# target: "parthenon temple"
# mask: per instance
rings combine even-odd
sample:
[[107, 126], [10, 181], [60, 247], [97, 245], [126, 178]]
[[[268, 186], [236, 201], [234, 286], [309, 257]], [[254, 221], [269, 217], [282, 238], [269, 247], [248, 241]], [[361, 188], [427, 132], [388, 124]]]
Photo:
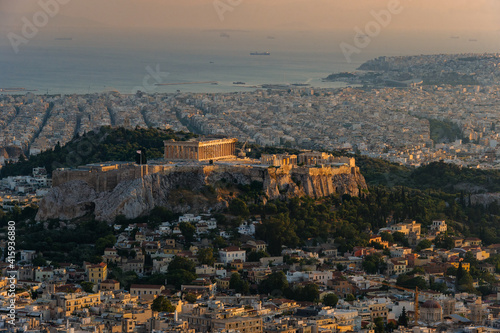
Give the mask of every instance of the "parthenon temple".
[[164, 152], [165, 160], [190, 160], [201, 161], [236, 158], [235, 152], [237, 139], [231, 138], [229, 139], [205, 139], [189, 141], [178, 141], [172, 140], [164, 141]]

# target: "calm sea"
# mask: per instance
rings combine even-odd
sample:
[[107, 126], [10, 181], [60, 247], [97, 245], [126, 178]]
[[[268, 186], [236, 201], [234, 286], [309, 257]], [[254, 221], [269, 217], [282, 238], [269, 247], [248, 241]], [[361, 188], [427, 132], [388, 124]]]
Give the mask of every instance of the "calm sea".
[[[353, 45], [354, 33], [349, 31], [341, 33], [311, 33], [305, 32], [291, 33], [269, 32], [228, 31], [172, 32], [166, 34], [155, 32], [94, 32], [42, 31], [26, 45], [21, 45], [18, 54], [14, 53], [3, 30], [0, 40], [0, 88], [21, 87], [36, 91], [41, 94], [101, 92], [112, 89], [128, 94], [138, 89], [149, 92], [172, 92], [179, 91], [206, 92], [246, 91], [250, 88], [235, 86], [233, 82], [244, 82], [248, 85], [295, 83], [307, 83], [315, 87], [339, 87], [344, 85], [337, 83], [325, 83], [320, 80], [333, 72], [352, 71], [366, 60], [383, 55], [407, 55], [440, 53], [499, 52], [499, 32], [469, 35], [465, 33], [417, 34], [380, 35], [373, 38], [369, 45], [347, 59], [338, 45], [343, 41]], [[217, 81], [217, 85], [208, 83], [183, 85], [155, 86], [154, 83], [206, 82]], [[251, 56], [250, 52], [271, 52], [270, 56]], [[156, 78], [150, 77], [150, 72], [159, 69], [163, 74]]]

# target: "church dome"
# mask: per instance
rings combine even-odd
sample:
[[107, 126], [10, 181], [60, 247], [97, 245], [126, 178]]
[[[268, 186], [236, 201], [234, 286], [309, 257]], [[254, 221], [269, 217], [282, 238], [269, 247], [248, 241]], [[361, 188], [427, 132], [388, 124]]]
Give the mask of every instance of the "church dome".
[[440, 309], [441, 307], [441, 305], [436, 301], [432, 300], [428, 300], [420, 307], [430, 309], [434, 308], [435, 309]]

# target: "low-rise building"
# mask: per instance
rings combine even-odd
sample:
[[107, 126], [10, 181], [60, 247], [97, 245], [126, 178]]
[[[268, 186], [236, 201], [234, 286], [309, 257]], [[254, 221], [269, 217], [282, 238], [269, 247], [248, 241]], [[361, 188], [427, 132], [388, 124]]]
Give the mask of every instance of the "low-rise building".
[[132, 284], [130, 288], [130, 294], [133, 296], [137, 296], [141, 299], [153, 299], [157, 296], [158, 296], [165, 290], [165, 286], [163, 285], [148, 285]]
[[99, 306], [101, 303], [100, 293], [91, 294], [83, 293], [59, 293], [54, 296], [56, 297], [57, 305], [61, 307], [65, 316], [68, 317], [72, 315], [74, 311], [90, 307]]
[[98, 284], [107, 279], [108, 272], [107, 271], [107, 264], [102, 262], [100, 264], [87, 266], [88, 276], [88, 281], [94, 283], [94, 284]]
[[230, 246], [219, 251], [220, 259], [221, 263], [227, 264], [232, 262], [236, 260], [240, 260], [243, 262], [247, 261], [246, 260], [246, 252], [238, 247], [236, 246]]
[[445, 221], [443, 220], [434, 220], [431, 225], [430, 228], [430, 230], [434, 232], [435, 234], [444, 233], [447, 231], [447, 225]]
[[403, 274], [409, 271], [408, 263], [406, 259], [402, 258], [391, 258], [387, 263], [387, 275], [389, 276]]

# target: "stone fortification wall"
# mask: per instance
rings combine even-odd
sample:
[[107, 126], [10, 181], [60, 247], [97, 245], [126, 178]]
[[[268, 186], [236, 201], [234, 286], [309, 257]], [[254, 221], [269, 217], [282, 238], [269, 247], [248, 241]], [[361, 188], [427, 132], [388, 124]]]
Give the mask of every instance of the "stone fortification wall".
[[[111, 222], [119, 215], [124, 215], [128, 218], [134, 218], [147, 214], [156, 206], [163, 206], [175, 212], [186, 213], [204, 212], [225, 207], [230, 199], [223, 196], [223, 187], [218, 191], [218, 184], [250, 185], [253, 181], [262, 182], [265, 197], [269, 199], [283, 199], [306, 195], [317, 198], [334, 194], [357, 196], [361, 190], [367, 188], [365, 181], [359, 170], [344, 165], [339, 167], [300, 167], [288, 165], [281, 167], [238, 165], [219, 165], [200, 165], [182, 166], [168, 165], [150, 167], [140, 178], [140, 168], [136, 166], [128, 166], [100, 171], [82, 173], [79, 169], [70, 174], [62, 172], [56, 176], [58, 184], [41, 201], [36, 220], [60, 219], [69, 220], [93, 213], [96, 219]], [[202, 194], [203, 188], [208, 185], [216, 188], [216, 196], [207, 197]]]
[[149, 174], [158, 173], [172, 167], [167, 165], [139, 165], [131, 163], [120, 164], [88, 166], [84, 166], [77, 169], [59, 169], [54, 171], [52, 175], [53, 187], [59, 186], [67, 182], [80, 180], [86, 183], [97, 192], [101, 192], [112, 191], [120, 182], [129, 181], [140, 178]]

